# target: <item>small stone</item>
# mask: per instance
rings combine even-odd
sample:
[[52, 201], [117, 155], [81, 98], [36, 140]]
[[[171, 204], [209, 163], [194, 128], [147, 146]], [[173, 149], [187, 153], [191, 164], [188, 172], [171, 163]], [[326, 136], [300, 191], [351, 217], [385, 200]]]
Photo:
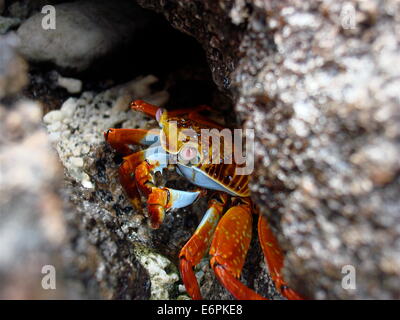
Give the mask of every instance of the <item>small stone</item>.
[[90, 189], [92, 189], [94, 186], [91, 181], [87, 180], [83, 180], [82, 182], [82, 186], [85, 188]]
[[81, 92], [82, 88], [82, 81], [78, 79], [69, 78], [63, 77], [60, 76], [58, 79], [58, 85], [61, 87], [65, 88], [68, 92], [73, 94]]
[[184, 285], [180, 284], [178, 287], [178, 291], [181, 293], [186, 293], [186, 289]]

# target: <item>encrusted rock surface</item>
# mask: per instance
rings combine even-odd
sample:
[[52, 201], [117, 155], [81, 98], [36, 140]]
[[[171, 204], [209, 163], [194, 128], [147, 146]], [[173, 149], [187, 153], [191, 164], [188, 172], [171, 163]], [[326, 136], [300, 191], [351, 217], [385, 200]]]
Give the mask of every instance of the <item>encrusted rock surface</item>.
[[[273, 222], [286, 255], [285, 272], [290, 284], [300, 292], [311, 298], [400, 298], [400, 210], [399, 193], [400, 145], [399, 71], [400, 57], [399, 20], [400, 5], [398, 1], [289, 1], [222, 1], [138, 0], [140, 4], [163, 14], [174, 27], [195, 37], [203, 46], [217, 85], [232, 96], [238, 116], [242, 119], [244, 128], [255, 128], [256, 150], [256, 166], [252, 182], [253, 198]], [[341, 287], [342, 269], [346, 265], [353, 265], [356, 271], [356, 290], [346, 290]]]

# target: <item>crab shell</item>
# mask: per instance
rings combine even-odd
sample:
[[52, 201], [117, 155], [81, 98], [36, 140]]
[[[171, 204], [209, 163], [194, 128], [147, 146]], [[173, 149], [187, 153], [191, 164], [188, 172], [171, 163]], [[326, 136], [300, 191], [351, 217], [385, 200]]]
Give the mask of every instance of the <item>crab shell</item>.
[[[222, 129], [226, 131], [221, 134], [221, 129], [218, 125], [200, 124], [196, 121], [183, 117], [168, 116], [167, 112], [161, 108], [157, 110], [156, 118], [162, 130], [160, 132], [160, 142], [162, 147], [167, 154], [177, 155], [178, 161], [176, 171], [192, 183], [200, 187], [208, 189], [222, 191], [234, 196], [243, 197], [248, 197], [250, 193], [248, 185], [249, 179], [249, 175], [240, 175], [236, 174], [238, 166], [234, 160], [233, 154], [234, 146], [225, 138], [226, 134], [230, 135], [232, 131], [228, 129]], [[191, 153], [188, 157], [187, 153]], [[210, 137], [212, 141], [210, 144]]]

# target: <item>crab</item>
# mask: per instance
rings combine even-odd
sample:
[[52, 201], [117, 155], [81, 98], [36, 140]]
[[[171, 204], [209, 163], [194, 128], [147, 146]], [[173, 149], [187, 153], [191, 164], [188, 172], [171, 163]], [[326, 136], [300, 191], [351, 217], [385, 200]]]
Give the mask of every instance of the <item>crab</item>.
[[[104, 132], [105, 139], [110, 146], [123, 156], [123, 161], [119, 168], [120, 182], [133, 206], [141, 209], [141, 196], [147, 198], [147, 209], [151, 227], [155, 229], [159, 228], [167, 212], [193, 204], [196, 200], [211, 192], [208, 203], [208, 208], [195, 232], [179, 252], [179, 269], [187, 292], [192, 299], [202, 299], [200, 288], [195, 275], [194, 268], [209, 251], [210, 264], [219, 282], [238, 300], [267, 299], [242, 283], [240, 277], [252, 236], [252, 223], [253, 215], [258, 216], [258, 237], [270, 275], [278, 291], [288, 299], [302, 299], [300, 295], [288, 287], [282, 276], [283, 254], [265, 216], [256, 209], [251, 200], [249, 186], [249, 175], [237, 175], [238, 164], [225, 152], [221, 154], [222, 149], [232, 152], [235, 147], [229, 146], [225, 143], [215, 146], [206, 139], [198, 140], [204, 129], [219, 133], [225, 128], [220, 124], [204, 116], [201, 112], [212, 109], [207, 106], [169, 111], [137, 99], [130, 104], [131, 109], [142, 112], [154, 118], [158, 123], [161, 129], [117, 129], [111, 128]], [[178, 174], [186, 178], [196, 187], [191, 192], [157, 186], [156, 173], [175, 167]], [[132, 145], [149, 146], [139, 152], [133, 152]], [[209, 161], [211, 156], [215, 156], [214, 161]]]

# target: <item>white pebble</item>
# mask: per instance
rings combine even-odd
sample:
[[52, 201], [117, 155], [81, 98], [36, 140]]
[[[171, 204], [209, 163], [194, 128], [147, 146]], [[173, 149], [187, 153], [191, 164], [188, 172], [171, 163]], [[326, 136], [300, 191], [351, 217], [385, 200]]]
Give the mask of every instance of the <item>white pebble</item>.
[[186, 290], [185, 286], [180, 284], [178, 287], [179, 292], [181, 293], [185, 293], [186, 291]]
[[82, 182], [82, 186], [88, 189], [94, 188], [93, 187], [92, 181], [91, 183], [89, 180], [83, 180]]
[[65, 88], [69, 93], [73, 93], [72, 94], [81, 92], [82, 88], [82, 81], [78, 79], [69, 78], [65, 78], [60, 76], [58, 79], [58, 84], [59, 86]]

